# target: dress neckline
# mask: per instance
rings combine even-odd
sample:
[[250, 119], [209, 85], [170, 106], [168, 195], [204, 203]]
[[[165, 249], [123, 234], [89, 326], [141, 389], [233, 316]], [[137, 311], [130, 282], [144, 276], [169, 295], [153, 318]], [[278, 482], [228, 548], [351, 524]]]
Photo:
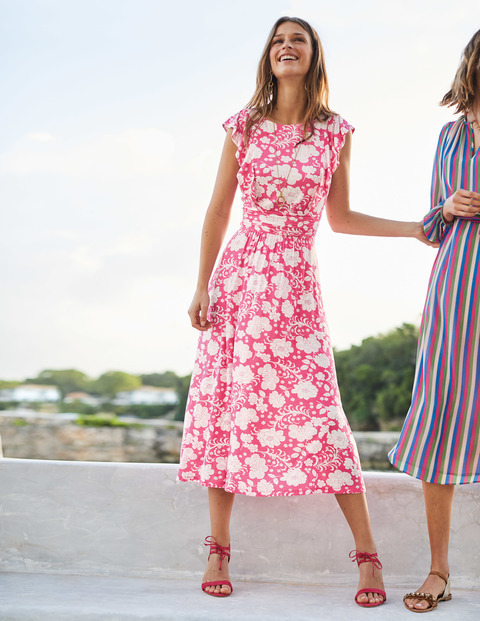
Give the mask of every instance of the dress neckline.
[[277, 123], [270, 119], [266, 118], [264, 118], [264, 122], [268, 122], [278, 127], [299, 127], [304, 125], [304, 123], [288, 124]]
[[475, 148], [475, 138], [473, 126], [473, 121], [468, 121], [468, 115], [470, 112], [463, 114], [463, 120], [466, 125], [469, 126], [469, 133], [471, 145], [470, 161], [471, 160], [475, 159], [480, 152], [480, 146], [477, 148]]

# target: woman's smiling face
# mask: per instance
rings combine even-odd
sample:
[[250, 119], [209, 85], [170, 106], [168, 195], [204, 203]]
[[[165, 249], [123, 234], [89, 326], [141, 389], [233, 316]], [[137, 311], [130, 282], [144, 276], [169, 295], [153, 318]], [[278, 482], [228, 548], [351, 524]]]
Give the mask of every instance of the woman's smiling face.
[[309, 35], [299, 24], [292, 22], [284, 22], [277, 29], [271, 43], [269, 57], [273, 74], [279, 79], [286, 77], [295, 77], [306, 76], [310, 67], [313, 51]]

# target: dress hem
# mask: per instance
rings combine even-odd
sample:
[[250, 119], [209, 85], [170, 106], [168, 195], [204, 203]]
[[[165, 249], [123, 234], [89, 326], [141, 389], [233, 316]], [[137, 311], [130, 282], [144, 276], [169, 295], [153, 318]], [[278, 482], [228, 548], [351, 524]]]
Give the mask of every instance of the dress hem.
[[177, 482], [188, 483], [194, 483], [202, 486], [203, 487], [218, 489], [224, 489], [226, 492], [251, 497], [271, 498], [280, 497], [310, 496], [315, 494], [344, 495], [361, 494], [366, 492], [366, 488], [362, 478], [362, 488], [358, 491], [335, 491], [331, 488], [328, 490], [323, 490], [321, 487], [314, 490], [310, 490], [299, 493], [295, 493], [287, 489], [285, 493], [276, 493], [267, 495], [252, 493], [246, 493], [238, 489], [228, 489], [221, 485], [216, 485], [210, 484], [199, 479], [183, 479], [177, 476]]
[[[423, 476], [422, 473], [418, 472], [418, 467], [409, 464], [403, 465], [397, 465], [393, 460], [389, 458], [390, 463], [401, 472], [406, 474], [414, 478], [430, 483], [445, 485], [463, 485], [476, 483], [480, 482], [480, 473], [466, 475], [458, 474], [450, 474], [436, 473], [431, 476]], [[453, 477], [454, 481], [450, 482], [445, 481], [445, 479], [452, 479]]]

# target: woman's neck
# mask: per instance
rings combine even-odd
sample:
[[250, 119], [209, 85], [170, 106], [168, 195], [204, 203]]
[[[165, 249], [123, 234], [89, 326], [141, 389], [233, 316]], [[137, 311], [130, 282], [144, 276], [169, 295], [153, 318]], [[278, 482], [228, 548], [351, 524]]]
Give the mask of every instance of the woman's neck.
[[477, 98], [473, 103], [472, 107], [472, 111], [475, 119], [476, 119], [477, 123], [480, 123], [480, 102]]
[[293, 83], [289, 83], [279, 82], [276, 103], [273, 112], [273, 119], [276, 123], [283, 124], [298, 124], [303, 122], [305, 114], [307, 101], [307, 95], [303, 84]]
[[476, 96], [468, 112], [467, 117], [467, 121], [471, 122], [475, 120], [479, 123], [480, 123], [480, 97]]

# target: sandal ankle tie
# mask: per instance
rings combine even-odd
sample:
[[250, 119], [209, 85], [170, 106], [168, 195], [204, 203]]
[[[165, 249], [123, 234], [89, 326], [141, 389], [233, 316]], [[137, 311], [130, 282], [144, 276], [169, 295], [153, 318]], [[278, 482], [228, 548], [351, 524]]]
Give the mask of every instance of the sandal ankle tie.
[[220, 562], [219, 569], [221, 569], [222, 562], [224, 558], [230, 559], [231, 554], [230, 553], [230, 544], [227, 546], [221, 546], [212, 535], [205, 538], [204, 545], [210, 547], [209, 558], [211, 554], [216, 554], [220, 555]]
[[359, 567], [362, 563], [368, 562], [372, 562], [372, 577], [374, 577], [374, 572], [375, 568], [381, 570], [383, 566], [378, 557], [378, 553], [373, 553], [359, 552], [356, 550], [352, 550], [349, 555], [353, 562], [357, 561]]

